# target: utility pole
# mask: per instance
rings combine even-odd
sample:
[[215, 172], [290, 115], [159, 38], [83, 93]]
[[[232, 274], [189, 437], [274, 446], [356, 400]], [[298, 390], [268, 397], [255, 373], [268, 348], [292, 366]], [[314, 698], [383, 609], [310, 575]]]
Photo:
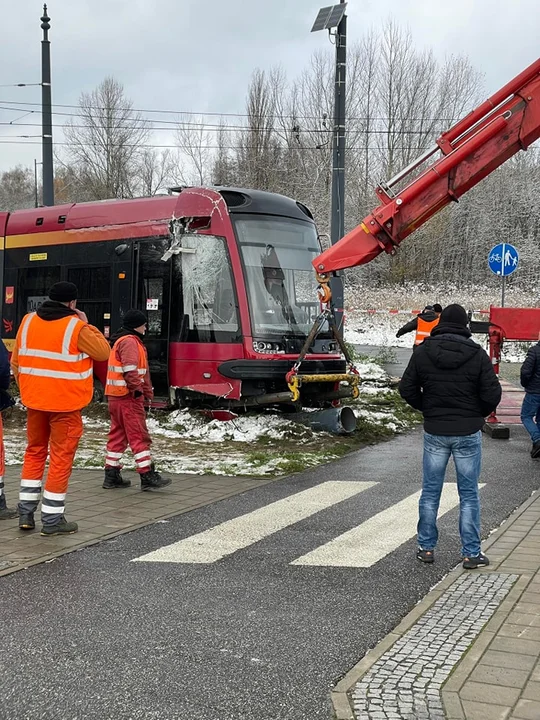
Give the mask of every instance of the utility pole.
[[[331, 212], [331, 242], [333, 246], [345, 235], [345, 136], [346, 114], [346, 44], [347, 16], [343, 13], [335, 35], [336, 52], [334, 118], [333, 149], [332, 199]], [[338, 328], [342, 333], [344, 305], [344, 278], [342, 270], [336, 277], [331, 278], [330, 285], [332, 293], [332, 307]], [[345, 5], [345, 0], [340, 0], [340, 5]]]
[[[346, 0], [340, 0], [339, 5], [322, 8], [319, 13], [312, 28], [312, 32], [326, 29], [334, 39], [336, 48], [335, 71], [335, 95], [334, 100], [333, 149], [331, 203], [331, 242], [333, 246], [345, 235], [345, 155], [346, 111], [346, 48], [347, 18], [345, 14], [347, 4]], [[343, 272], [339, 271], [336, 275], [330, 279], [330, 286], [332, 294], [332, 310], [338, 330], [342, 333], [343, 323], [344, 290], [343, 285]], [[331, 31], [336, 28], [335, 32]]]
[[47, 7], [45, 3], [41, 23], [41, 27], [43, 31], [42, 48], [42, 161], [43, 206], [54, 206], [54, 178], [52, 132], [52, 115], [51, 82], [50, 43], [47, 35], [50, 28], [50, 19], [47, 14]]

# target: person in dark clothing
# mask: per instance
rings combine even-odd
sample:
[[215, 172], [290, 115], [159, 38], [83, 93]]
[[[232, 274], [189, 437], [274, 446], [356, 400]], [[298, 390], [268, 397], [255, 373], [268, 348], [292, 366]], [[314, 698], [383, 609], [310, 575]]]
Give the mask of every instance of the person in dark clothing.
[[540, 342], [529, 349], [525, 360], [521, 368], [520, 377], [520, 381], [525, 391], [521, 412], [521, 420], [531, 438], [532, 442], [531, 457], [535, 458], [540, 457], [540, 428], [538, 421], [540, 414]]
[[[10, 368], [8, 352], [3, 342], [0, 341], [0, 411], [9, 407], [12, 403], [7, 392], [10, 382]], [[18, 517], [18, 509], [7, 508], [4, 485], [5, 457], [3, 438], [3, 424], [1, 414], [0, 415], [0, 520], [7, 519], [12, 519]]]
[[433, 328], [437, 325], [442, 308], [441, 304], [435, 303], [436, 304], [426, 306], [422, 312], [399, 329], [395, 336], [398, 338], [407, 333], [414, 331], [416, 334], [415, 345], [419, 345], [429, 335]]
[[472, 569], [490, 564], [488, 558], [481, 552], [480, 533], [480, 506], [478, 492], [478, 482], [481, 466], [481, 431], [485, 417], [495, 410], [501, 399], [501, 386], [486, 352], [471, 339], [466, 311], [461, 305], [453, 304], [443, 310], [439, 324], [422, 344], [416, 347], [399, 386], [399, 392], [408, 404], [424, 414], [424, 429], [423, 487], [419, 503], [418, 542], [417, 559], [427, 563], [433, 562], [438, 535], [436, 520], [448, 461], [452, 455], [456, 468], [458, 490], [460, 498], [460, 516], [459, 525], [462, 544], [463, 568]]

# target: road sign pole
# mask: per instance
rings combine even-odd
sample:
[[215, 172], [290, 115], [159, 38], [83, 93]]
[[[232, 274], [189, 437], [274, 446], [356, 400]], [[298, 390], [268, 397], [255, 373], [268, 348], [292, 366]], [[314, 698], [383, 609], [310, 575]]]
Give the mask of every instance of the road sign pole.
[[501, 307], [504, 307], [505, 293], [505, 284], [506, 280], [505, 271], [505, 259], [506, 243], [502, 242], [502, 257], [501, 268], [502, 280], [501, 303]]
[[512, 244], [503, 242], [493, 247], [488, 254], [488, 265], [491, 271], [496, 275], [501, 278], [502, 282], [501, 291], [501, 307], [504, 307], [505, 303], [506, 278], [518, 268], [519, 254], [517, 250]]

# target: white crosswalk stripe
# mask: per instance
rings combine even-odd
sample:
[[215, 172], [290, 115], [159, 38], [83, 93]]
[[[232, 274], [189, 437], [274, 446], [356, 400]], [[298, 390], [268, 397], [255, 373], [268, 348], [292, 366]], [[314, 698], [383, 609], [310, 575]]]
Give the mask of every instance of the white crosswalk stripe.
[[174, 563], [195, 563], [206, 564], [213, 563], [274, 533], [373, 487], [376, 482], [344, 481], [328, 481], [306, 490], [297, 493], [197, 534], [134, 559], [134, 561]]
[[[418, 516], [418, 501], [422, 491], [418, 491], [367, 520], [363, 523], [290, 563], [296, 565], [362, 568], [371, 566], [396, 549], [415, 535]], [[460, 503], [456, 484], [444, 484], [439, 510], [439, 517], [452, 509]]]

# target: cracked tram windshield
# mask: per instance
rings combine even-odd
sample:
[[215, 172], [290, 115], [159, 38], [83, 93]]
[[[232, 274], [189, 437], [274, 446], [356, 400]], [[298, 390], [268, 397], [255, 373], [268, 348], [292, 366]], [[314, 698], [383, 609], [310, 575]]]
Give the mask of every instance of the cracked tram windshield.
[[317, 283], [311, 262], [321, 251], [315, 227], [312, 223], [286, 218], [255, 216], [235, 217], [234, 224], [239, 242], [245, 273], [251, 316], [253, 334], [259, 336], [280, 334], [306, 336], [319, 310], [316, 292]]

